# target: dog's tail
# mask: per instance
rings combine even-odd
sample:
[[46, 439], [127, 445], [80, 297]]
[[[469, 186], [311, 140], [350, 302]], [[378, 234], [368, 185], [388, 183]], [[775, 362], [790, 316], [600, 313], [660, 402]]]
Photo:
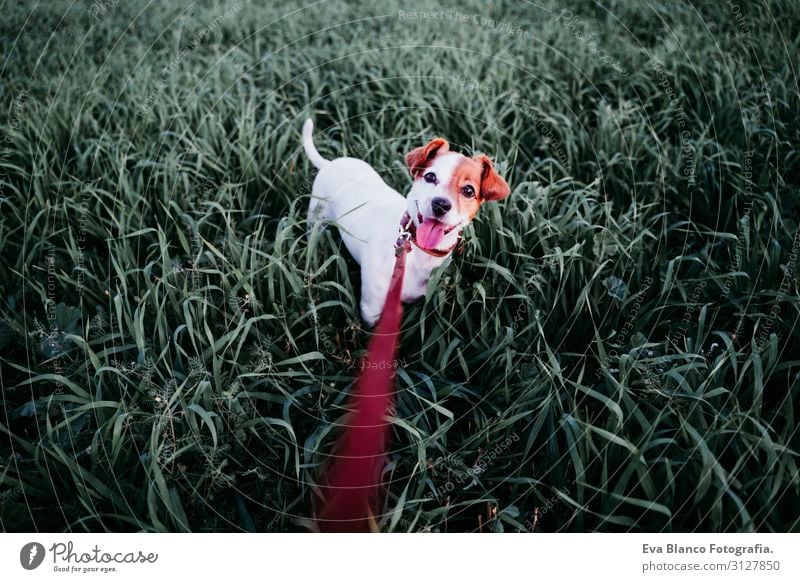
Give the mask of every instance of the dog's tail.
[[324, 159], [315, 148], [312, 137], [313, 127], [313, 121], [309, 118], [304, 123], [302, 131], [302, 140], [304, 149], [308, 157], [314, 166], [319, 170], [330, 162]]

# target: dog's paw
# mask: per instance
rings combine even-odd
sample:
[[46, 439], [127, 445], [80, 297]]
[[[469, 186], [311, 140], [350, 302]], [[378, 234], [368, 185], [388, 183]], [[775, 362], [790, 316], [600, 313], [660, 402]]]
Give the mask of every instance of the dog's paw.
[[369, 329], [374, 328], [377, 323], [379, 319], [379, 315], [371, 316], [366, 315], [362, 314], [363, 325], [360, 327]]
[[364, 324], [365, 325], [361, 327], [373, 328], [377, 323], [379, 319], [381, 314], [381, 310], [369, 305], [361, 305], [361, 318]]

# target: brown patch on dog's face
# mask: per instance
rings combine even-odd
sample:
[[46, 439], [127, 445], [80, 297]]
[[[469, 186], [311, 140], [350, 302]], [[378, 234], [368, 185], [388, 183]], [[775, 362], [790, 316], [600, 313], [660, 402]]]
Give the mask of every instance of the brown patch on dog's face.
[[420, 176], [431, 163], [435, 157], [449, 151], [449, 145], [447, 141], [442, 138], [435, 138], [425, 145], [411, 150], [406, 156], [406, 163], [412, 175], [415, 179]]
[[463, 157], [456, 166], [451, 179], [448, 185], [448, 189], [453, 200], [456, 204], [456, 209], [459, 214], [467, 217], [470, 222], [478, 211], [483, 200], [481, 193], [481, 186], [483, 169], [481, 164], [474, 159]]
[[487, 156], [481, 155], [472, 158], [464, 157], [457, 165], [448, 186], [452, 198], [456, 203], [458, 213], [472, 220], [483, 202], [499, 200], [509, 195], [510, 188], [503, 178], [495, 171], [491, 162]]

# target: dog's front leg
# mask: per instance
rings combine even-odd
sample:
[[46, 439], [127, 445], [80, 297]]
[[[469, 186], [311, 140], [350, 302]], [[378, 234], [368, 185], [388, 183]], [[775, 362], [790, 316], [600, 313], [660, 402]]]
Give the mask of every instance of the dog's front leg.
[[392, 263], [387, 267], [383, 265], [377, 265], [372, 262], [365, 262], [361, 269], [361, 290], [360, 309], [363, 321], [370, 327], [374, 326], [378, 321], [383, 310], [391, 279], [393, 268]]

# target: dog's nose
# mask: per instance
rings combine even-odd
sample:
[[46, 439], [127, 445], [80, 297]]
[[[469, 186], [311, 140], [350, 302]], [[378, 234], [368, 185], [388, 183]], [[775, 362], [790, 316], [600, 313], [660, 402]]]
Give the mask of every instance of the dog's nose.
[[440, 217], [447, 213], [451, 209], [452, 205], [450, 201], [445, 198], [437, 197], [432, 200], [431, 203], [433, 213], [436, 217]]

